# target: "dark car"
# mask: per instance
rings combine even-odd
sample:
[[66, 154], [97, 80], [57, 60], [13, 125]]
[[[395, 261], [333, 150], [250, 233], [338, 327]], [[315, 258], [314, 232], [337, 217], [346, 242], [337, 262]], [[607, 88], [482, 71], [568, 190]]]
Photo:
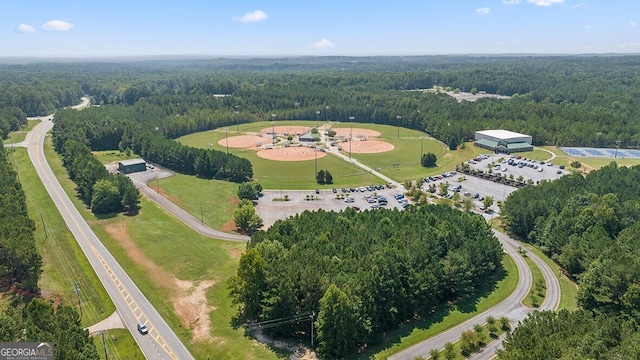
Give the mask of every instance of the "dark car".
[[149, 334], [148, 333], [148, 328], [145, 324], [139, 323], [138, 322], [137, 327], [138, 331], [143, 335]]

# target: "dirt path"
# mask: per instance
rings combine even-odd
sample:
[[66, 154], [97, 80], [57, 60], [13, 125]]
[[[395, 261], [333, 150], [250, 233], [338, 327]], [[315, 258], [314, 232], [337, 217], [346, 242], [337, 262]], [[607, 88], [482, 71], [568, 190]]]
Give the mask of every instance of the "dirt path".
[[206, 341], [209, 337], [211, 325], [209, 315], [215, 308], [207, 304], [206, 295], [206, 290], [217, 283], [213, 280], [205, 280], [196, 282], [180, 280], [163, 269], [140, 250], [132, 240], [127, 232], [128, 220], [107, 225], [105, 229], [127, 252], [130, 258], [138, 265], [143, 267], [156, 285], [169, 290], [172, 295], [170, 300], [176, 313], [182, 321], [184, 327], [192, 330], [192, 342]]

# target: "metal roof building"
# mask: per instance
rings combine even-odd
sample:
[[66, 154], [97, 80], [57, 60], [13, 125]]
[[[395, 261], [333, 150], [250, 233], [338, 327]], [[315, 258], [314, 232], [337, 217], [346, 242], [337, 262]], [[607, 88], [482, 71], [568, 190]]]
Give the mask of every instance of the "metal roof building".
[[491, 150], [498, 153], [507, 153], [529, 151], [533, 150], [532, 141], [532, 136], [527, 135], [506, 130], [486, 130], [475, 132], [475, 145], [479, 147]]
[[125, 174], [136, 172], [146, 171], [146, 161], [142, 159], [130, 159], [126, 160], [122, 160], [117, 163], [118, 171], [119, 171]]

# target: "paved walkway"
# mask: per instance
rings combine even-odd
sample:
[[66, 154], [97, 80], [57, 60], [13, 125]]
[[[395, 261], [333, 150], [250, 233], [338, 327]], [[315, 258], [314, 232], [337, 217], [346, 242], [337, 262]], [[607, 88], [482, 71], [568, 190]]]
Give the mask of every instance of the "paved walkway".
[[99, 322], [85, 329], [91, 334], [94, 334], [103, 331], [113, 329], [125, 329], [124, 324], [117, 311], [114, 311], [110, 316]]

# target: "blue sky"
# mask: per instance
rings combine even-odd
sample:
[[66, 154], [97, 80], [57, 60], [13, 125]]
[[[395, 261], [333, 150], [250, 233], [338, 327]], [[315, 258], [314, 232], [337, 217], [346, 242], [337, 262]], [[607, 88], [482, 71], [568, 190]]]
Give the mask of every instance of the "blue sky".
[[594, 53], [640, 53], [640, 0], [375, 0], [272, 1], [164, 0], [110, 0], [104, 1], [46, 0], [4, 0], [0, 6], [0, 56], [79, 57], [179, 55], [248, 56], [339, 55], [367, 56], [372, 55], [496, 54], [517, 53], [573, 54]]

